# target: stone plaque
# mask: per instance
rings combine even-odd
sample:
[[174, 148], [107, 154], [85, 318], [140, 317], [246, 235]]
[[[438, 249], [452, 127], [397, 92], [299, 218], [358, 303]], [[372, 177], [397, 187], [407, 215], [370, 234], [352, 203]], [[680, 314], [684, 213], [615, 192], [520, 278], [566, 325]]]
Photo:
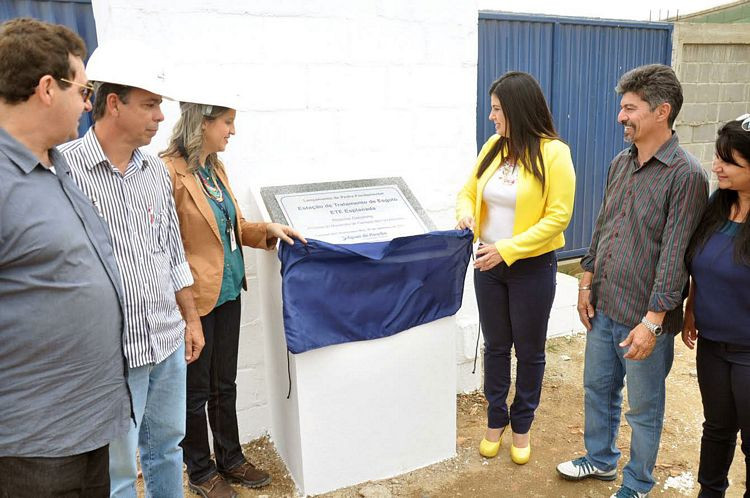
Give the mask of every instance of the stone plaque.
[[290, 225], [300, 231], [304, 236], [336, 244], [384, 241], [397, 237], [418, 234], [434, 230], [434, 226], [401, 177], [271, 187], [261, 188], [261, 195], [273, 221]]

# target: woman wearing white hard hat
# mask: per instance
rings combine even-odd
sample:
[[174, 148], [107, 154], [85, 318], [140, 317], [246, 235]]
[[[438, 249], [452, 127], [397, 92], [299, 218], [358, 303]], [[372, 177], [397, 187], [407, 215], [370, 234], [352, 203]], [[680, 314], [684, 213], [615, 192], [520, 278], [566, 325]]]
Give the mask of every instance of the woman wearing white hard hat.
[[[185, 251], [195, 282], [192, 288], [203, 328], [206, 343], [200, 358], [188, 366], [186, 432], [182, 445], [191, 490], [205, 497], [236, 496], [229, 483], [236, 483], [255, 488], [268, 484], [272, 478], [245, 459], [239, 441], [236, 412], [236, 379], [240, 318], [240, 292], [246, 285], [242, 245], [273, 250], [279, 238], [292, 245], [294, 238], [307, 242], [298, 232], [287, 226], [274, 223], [251, 223], [244, 219], [229, 184], [225, 169], [216, 153], [224, 151], [230, 137], [235, 134], [235, 111], [233, 102], [222, 102], [220, 98], [191, 95], [186, 99], [201, 103], [181, 102], [181, 115], [175, 127], [168, 148], [161, 155], [170, 173]], [[206, 403], [214, 444], [216, 462], [211, 460], [206, 419]]]

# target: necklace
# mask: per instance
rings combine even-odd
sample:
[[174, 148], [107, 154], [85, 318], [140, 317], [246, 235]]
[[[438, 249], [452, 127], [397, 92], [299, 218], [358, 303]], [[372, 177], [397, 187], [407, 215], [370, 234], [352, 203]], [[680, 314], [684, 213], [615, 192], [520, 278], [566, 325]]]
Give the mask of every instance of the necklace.
[[224, 203], [224, 198], [223, 191], [220, 186], [217, 178], [213, 169], [209, 170], [205, 168], [199, 168], [195, 173], [204, 191], [215, 203], [223, 215], [224, 219], [224, 228], [227, 238], [230, 242], [231, 251], [236, 250], [237, 246], [234, 230], [233, 223], [228, 210]]
[[[196, 175], [205, 192], [209, 197], [218, 202], [223, 202], [223, 192], [219, 184], [215, 174], [212, 169], [208, 170], [204, 168], [200, 168], [196, 171]], [[203, 174], [204, 170], [208, 174]]]
[[506, 160], [498, 169], [497, 174], [498, 180], [504, 185], [514, 185], [517, 180], [518, 174], [516, 164]]

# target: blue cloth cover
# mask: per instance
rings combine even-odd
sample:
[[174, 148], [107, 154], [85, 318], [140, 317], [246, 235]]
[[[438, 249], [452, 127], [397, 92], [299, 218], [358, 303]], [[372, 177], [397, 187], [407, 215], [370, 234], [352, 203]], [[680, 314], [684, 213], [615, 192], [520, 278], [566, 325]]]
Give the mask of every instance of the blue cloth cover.
[[424, 323], [454, 314], [461, 306], [466, 271], [472, 251], [472, 231], [451, 230], [397, 238], [387, 242], [348, 244], [332, 244], [310, 238], [306, 246], [298, 242], [291, 246], [282, 243], [280, 251], [284, 324], [288, 351], [295, 354], [330, 345], [385, 337]]

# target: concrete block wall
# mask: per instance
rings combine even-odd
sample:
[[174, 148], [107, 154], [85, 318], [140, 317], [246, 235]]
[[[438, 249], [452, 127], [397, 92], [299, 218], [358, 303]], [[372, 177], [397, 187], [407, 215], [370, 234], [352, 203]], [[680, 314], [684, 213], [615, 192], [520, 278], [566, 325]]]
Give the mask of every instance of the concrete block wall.
[[[673, 65], [683, 86], [684, 100], [682, 110], [676, 122], [676, 128], [683, 146], [697, 157], [708, 173], [714, 154], [714, 145], [719, 127], [724, 123], [750, 111], [750, 32], [745, 25], [676, 23], [673, 37]], [[711, 177], [712, 189], [716, 186], [715, 177]]]

